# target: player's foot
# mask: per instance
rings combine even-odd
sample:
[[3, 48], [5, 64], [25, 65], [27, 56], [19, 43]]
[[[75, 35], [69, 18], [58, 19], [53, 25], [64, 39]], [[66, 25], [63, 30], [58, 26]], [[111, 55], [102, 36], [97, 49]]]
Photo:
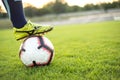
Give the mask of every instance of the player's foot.
[[18, 40], [19, 40], [31, 35], [38, 34], [42, 35], [47, 32], [51, 31], [53, 28], [53, 27], [46, 25], [47, 26], [43, 25], [45, 26], [36, 24], [30, 22], [29, 20], [26, 25], [23, 27], [19, 29], [15, 28], [13, 28], [14, 32], [15, 39]]

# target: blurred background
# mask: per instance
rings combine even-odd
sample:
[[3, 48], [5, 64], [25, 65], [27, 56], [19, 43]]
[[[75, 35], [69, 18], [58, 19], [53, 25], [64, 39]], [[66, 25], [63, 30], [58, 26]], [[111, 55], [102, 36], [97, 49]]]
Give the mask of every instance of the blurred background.
[[[120, 20], [120, 0], [91, 0], [93, 1], [87, 0], [34, 0], [36, 1], [30, 0], [22, 0], [23, 2], [23, 3], [25, 14], [28, 20], [31, 19], [29, 20], [33, 21], [37, 23], [44, 24], [56, 25], [71, 24], [76, 24], [74, 23], [80, 24], [94, 22], [108, 21], [115, 20]], [[10, 22], [7, 14], [1, 0], [0, 1], [0, 28], [4, 29], [5, 28], [10, 28], [11, 24]], [[5, 22], [6, 20], [6, 24], [2, 24]]]

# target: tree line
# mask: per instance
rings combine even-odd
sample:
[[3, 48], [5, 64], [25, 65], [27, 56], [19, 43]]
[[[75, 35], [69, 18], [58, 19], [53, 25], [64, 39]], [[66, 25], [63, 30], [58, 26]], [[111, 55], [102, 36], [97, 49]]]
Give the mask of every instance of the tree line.
[[[51, 2], [47, 4], [42, 8], [37, 8], [31, 5], [30, 5], [26, 7], [25, 7], [24, 11], [25, 9], [25, 14], [27, 17], [42, 16], [48, 14], [58, 14], [62, 13], [75, 12], [86, 11], [91, 10], [95, 10], [102, 9], [106, 11], [109, 9], [118, 8], [120, 9], [120, 0], [112, 2], [113, 3], [102, 3], [94, 5], [95, 4], [87, 4], [83, 7], [77, 6], [70, 6], [66, 3], [62, 1], [64, 0], [56, 0], [55, 2]], [[0, 5], [0, 18], [4, 18], [8, 16], [6, 15], [8, 14], [4, 13], [1, 12], [2, 10]]]

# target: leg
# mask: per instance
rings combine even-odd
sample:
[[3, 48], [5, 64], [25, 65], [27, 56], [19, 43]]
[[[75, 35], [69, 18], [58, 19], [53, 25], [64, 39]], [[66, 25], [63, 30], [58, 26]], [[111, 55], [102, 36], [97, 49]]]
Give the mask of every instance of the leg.
[[30, 22], [30, 21], [27, 22], [24, 15], [22, 3], [22, 0], [2, 0], [2, 2], [3, 2], [6, 9], [8, 13], [14, 28], [13, 27], [14, 33], [14, 37], [15, 35], [16, 40], [18, 40], [22, 39], [31, 35], [39, 34], [43, 34], [52, 30], [54, 28], [50, 26], [48, 26], [38, 25]]
[[20, 0], [2, 0], [2, 2], [3, 2], [6, 9], [8, 13], [9, 17], [10, 18], [12, 23], [14, 27], [18, 28], [22, 28], [27, 22], [25, 18], [23, 10], [22, 1]]

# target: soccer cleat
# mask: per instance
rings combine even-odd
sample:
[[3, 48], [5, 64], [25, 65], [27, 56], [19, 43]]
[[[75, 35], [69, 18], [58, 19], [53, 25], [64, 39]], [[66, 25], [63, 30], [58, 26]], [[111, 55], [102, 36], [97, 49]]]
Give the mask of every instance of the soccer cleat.
[[37, 35], [38, 34], [42, 35], [47, 32], [51, 31], [53, 28], [53, 27], [45, 25], [47, 26], [45, 26], [32, 23], [29, 21], [28, 22], [24, 27], [23, 27], [19, 29], [15, 28], [13, 28], [14, 32], [15, 39], [18, 40], [19, 40], [32, 35]]

